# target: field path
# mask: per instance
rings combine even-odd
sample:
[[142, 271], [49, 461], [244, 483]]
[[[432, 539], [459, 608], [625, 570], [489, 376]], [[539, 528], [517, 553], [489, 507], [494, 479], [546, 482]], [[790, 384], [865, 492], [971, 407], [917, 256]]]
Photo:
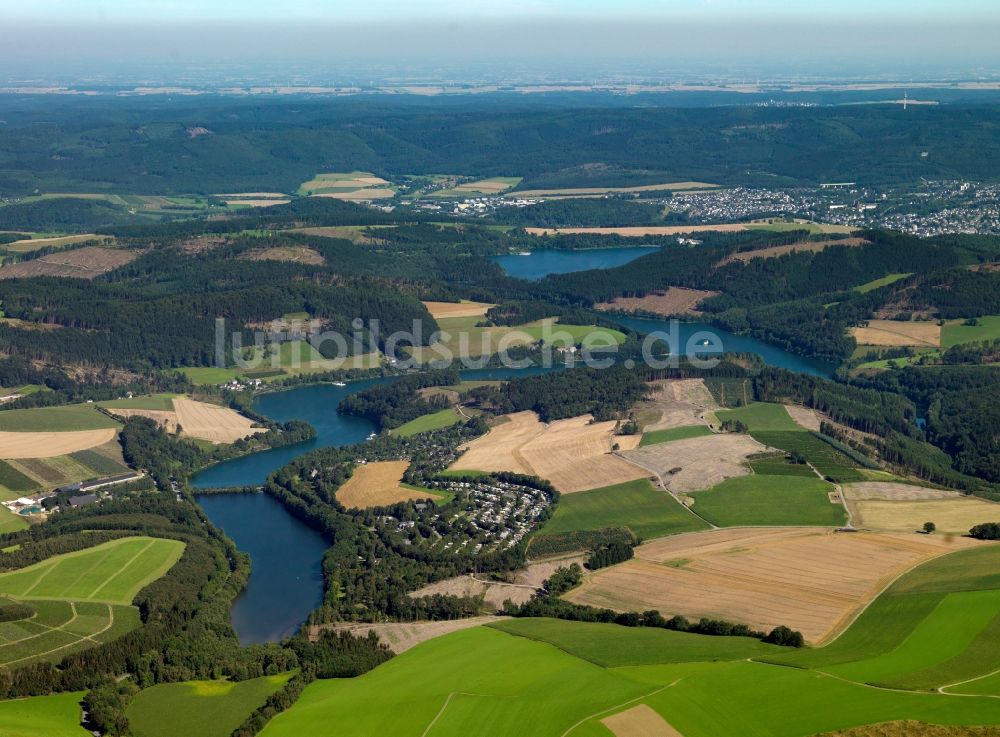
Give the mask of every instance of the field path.
[[[78, 645], [81, 641], [88, 640], [98, 645], [103, 644], [93, 638], [101, 634], [112, 628], [114, 624], [114, 613], [113, 606], [108, 603], [109, 616], [109, 620], [107, 625], [96, 632], [86, 635], [81, 635], [77, 640], [41, 653], [37, 653], [2, 664], [0, 667], [5, 668], [17, 663], [27, 660], [41, 659], [48, 655], [73, 646]], [[71, 602], [74, 614], [73, 618], [63, 625], [58, 628], [51, 628], [54, 630], [61, 630], [77, 618], [75, 604]]]
[[559, 737], [566, 737], [579, 727], [586, 722], [603, 715], [608, 714], [635, 703], [650, 698], [663, 691], [674, 686], [684, 679], [678, 679], [675, 681], [656, 689], [649, 693], [597, 712], [583, 718], [574, 724]]

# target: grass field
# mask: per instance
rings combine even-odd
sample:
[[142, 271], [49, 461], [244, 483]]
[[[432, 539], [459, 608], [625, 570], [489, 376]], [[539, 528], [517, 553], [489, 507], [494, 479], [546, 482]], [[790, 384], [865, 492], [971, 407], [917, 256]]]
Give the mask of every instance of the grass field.
[[722, 527], [755, 525], [838, 526], [846, 524], [847, 518], [843, 504], [831, 503], [829, 495], [835, 489], [832, 485], [816, 477], [751, 475], [727, 480], [711, 489], [691, 494], [695, 500], [694, 511], [714, 524]]
[[134, 737], [227, 737], [257, 708], [286, 683], [292, 674], [273, 675], [234, 683], [227, 681], [199, 681], [158, 684], [139, 693], [128, 706], [127, 715]]
[[160, 411], [174, 411], [173, 399], [179, 395], [171, 393], [161, 393], [159, 394], [133, 397], [129, 399], [123, 399], [97, 402], [100, 407], [111, 409], [140, 409]]
[[1000, 316], [984, 316], [977, 319], [977, 325], [973, 326], [965, 325], [963, 320], [950, 321], [945, 324], [941, 333], [941, 345], [944, 349], [964, 343], [988, 341], [1000, 339]]
[[[607, 737], [610, 733], [600, 720], [644, 703], [685, 737], [715, 737], [737, 735], [799, 737], [866, 724], [907, 718], [946, 724], [1000, 723], [1000, 701], [982, 698], [900, 693], [873, 689], [809, 671], [740, 660], [740, 650], [760, 646], [730, 641], [695, 643], [661, 633], [603, 625], [579, 627], [570, 623], [513, 622], [499, 627], [525, 628], [526, 638], [493, 628], [473, 628], [426, 642], [360, 678], [344, 681], [319, 681], [309, 686], [297, 704], [273, 720], [262, 732], [262, 737], [352, 737], [364, 735], [494, 736], [522, 734], [538, 737]], [[731, 661], [709, 662], [714, 657], [730, 657]], [[609, 657], [617, 667], [601, 666]], [[662, 657], [664, 663], [644, 664]]]
[[93, 404], [77, 404], [55, 407], [8, 410], [0, 412], [0, 432], [63, 432], [105, 429], [116, 429], [121, 426], [112, 419], [99, 412]]
[[900, 280], [912, 275], [911, 273], [892, 273], [878, 279], [873, 280], [864, 284], [854, 287], [854, 291], [864, 294], [894, 283]]
[[798, 476], [803, 477], [816, 478], [815, 472], [807, 465], [792, 462], [783, 457], [773, 457], [749, 462], [755, 474], [766, 476]]
[[161, 576], [179, 559], [184, 547], [181, 541], [147, 537], [129, 537], [82, 550], [53, 557], [28, 567], [0, 575], [0, 593], [24, 599], [70, 599], [78, 601], [95, 601], [113, 604], [129, 604], [141, 588]]
[[13, 513], [5, 507], [0, 507], [0, 534], [3, 534], [27, 528], [29, 525], [22, 517]]
[[708, 435], [712, 435], [711, 429], [704, 425], [695, 425], [652, 431], [643, 433], [642, 438], [639, 444], [640, 447], [661, 443]]
[[716, 415], [721, 423], [728, 420], [741, 422], [746, 425], [751, 433], [781, 431], [798, 431], [802, 429], [795, 423], [784, 406], [779, 404], [759, 402], [754, 402], [748, 405], [734, 409], [717, 411]]
[[812, 433], [803, 430], [792, 432], [758, 432], [752, 434], [758, 441], [768, 446], [782, 450], [790, 454], [797, 453], [807, 459], [824, 477], [828, 477], [839, 483], [859, 481], [864, 479], [855, 461]]
[[710, 637], [655, 628], [634, 628], [540, 618], [509, 619], [492, 625], [495, 629], [532, 640], [551, 644], [566, 653], [607, 668], [640, 665], [734, 660], [780, 654], [783, 648], [763, 643], [755, 638], [735, 637]]
[[4, 461], [0, 461], [0, 487], [7, 491], [16, 493], [29, 491], [37, 487], [37, 483], [33, 480]]
[[462, 421], [462, 417], [455, 408], [449, 408], [419, 417], [393, 430], [391, 434], [407, 437], [421, 433], [448, 427]]
[[689, 512], [668, 493], [654, 488], [648, 479], [639, 479], [621, 484], [563, 496], [560, 500], [553, 516], [540, 531], [539, 536], [558, 535], [580, 531], [594, 531], [614, 527], [628, 527], [638, 536], [647, 539], [708, 528], [703, 522]]
[[0, 701], [0, 733], [5, 737], [90, 737], [90, 733], [80, 725], [81, 709], [80, 703], [85, 695], [85, 692], [70, 692], [56, 695], [40, 696], [8, 701]]

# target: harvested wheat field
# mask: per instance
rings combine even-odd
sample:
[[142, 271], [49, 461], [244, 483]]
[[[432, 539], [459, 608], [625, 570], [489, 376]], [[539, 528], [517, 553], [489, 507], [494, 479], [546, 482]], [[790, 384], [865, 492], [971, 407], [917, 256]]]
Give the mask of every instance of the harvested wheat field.
[[91, 430], [58, 432], [0, 432], [0, 458], [14, 459], [51, 458], [97, 447], [113, 440], [118, 432], [116, 428]]
[[508, 471], [533, 475], [549, 480], [562, 494], [607, 486], [645, 477], [648, 473], [612, 454], [612, 444], [623, 439], [613, 436], [616, 422], [592, 423], [590, 415], [556, 421], [546, 426], [533, 411], [508, 415], [510, 421], [496, 426], [486, 435], [471, 442], [466, 451], [451, 468], [457, 470]]
[[174, 397], [173, 403], [177, 418], [182, 430], [182, 435], [217, 443], [231, 443], [248, 436], [264, 432], [263, 428], [254, 428], [252, 421], [231, 409], [196, 401], [183, 397]]
[[502, 621], [509, 618], [498, 616], [481, 616], [451, 620], [369, 624], [365, 623], [313, 625], [308, 628], [308, 636], [314, 641], [319, 638], [319, 633], [325, 630], [331, 630], [350, 633], [356, 637], [365, 637], [371, 632], [375, 632], [381, 642], [387, 645], [393, 653], [400, 654], [428, 640], [461, 630]]
[[705, 616], [744, 623], [765, 631], [782, 624], [801, 631], [810, 643], [822, 643], [846, 627], [861, 609], [902, 573], [930, 558], [980, 544], [968, 538], [868, 532], [839, 532], [816, 528], [741, 528], [692, 533], [653, 541], [637, 548], [634, 560], [589, 574], [581, 587], [563, 597], [574, 602], [623, 611], [658, 610], [668, 615], [679, 614], [694, 618]]
[[144, 417], [152, 420], [167, 432], [171, 434], [176, 433], [177, 423], [177, 416], [176, 412], [167, 410], [155, 410], [128, 408], [114, 408], [107, 410], [117, 417], [124, 419], [135, 417]]
[[129, 263], [140, 255], [141, 251], [103, 248], [94, 246], [81, 248], [69, 251], [52, 254], [35, 259], [7, 265], [0, 268], [0, 279], [37, 277], [42, 276], [93, 279]]
[[386, 199], [394, 197], [396, 193], [393, 189], [371, 188], [367, 188], [341, 192], [331, 192], [314, 194], [310, 196], [316, 197], [334, 199], [348, 201], [365, 201], [379, 199]]
[[423, 301], [423, 304], [434, 319], [445, 318], [474, 317], [485, 316], [487, 311], [495, 305], [484, 303], [480, 303], [468, 301], [464, 301], [456, 303], [450, 302]]
[[706, 414], [720, 409], [702, 379], [684, 379], [682, 380], [663, 380], [650, 383], [652, 392], [649, 399], [639, 404], [637, 408], [640, 417], [644, 419], [644, 431], [649, 431], [676, 428], [706, 423]]
[[939, 347], [941, 339], [941, 328], [936, 322], [926, 321], [921, 322], [871, 319], [865, 327], [854, 327], [850, 329], [850, 333], [860, 345], [866, 345], [892, 347], [903, 346], [922, 346]]
[[602, 719], [601, 723], [617, 737], [682, 737], [684, 736], [663, 719], [663, 717], [646, 704], [640, 704], [627, 710]]
[[289, 204], [291, 200], [286, 198], [284, 199], [248, 199], [239, 198], [235, 199], [228, 199], [224, 200], [225, 204], [229, 206], [264, 207], [270, 207]]
[[747, 435], [739, 434], [714, 434], [645, 446], [621, 454], [624, 458], [658, 476], [666, 487], [673, 492], [689, 492], [713, 487], [727, 479], [750, 474], [746, 460], [749, 456], [766, 451], [767, 447]]
[[266, 261], [276, 261], [298, 263], [309, 265], [322, 265], [326, 262], [321, 254], [310, 248], [302, 246], [284, 246], [279, 247], [256, 249], [246, 252], [239, 257], [243, 260]]
[[798, 425], [804, 429], [818, 432], [820, 429], [822, 418], [815, 410], [800, 405], [784, 404], [785, 408], [792, 420]]
[[631, 313], [637, 312], [658, 314], [666, 317], [683, 314], [696, 315], [701, 313], [696, 310], [703, 300], [720, 294], [719, 292], [682, 288], [678, 287], [670, 287], [664, 292], [655, 292], [642, 297], [619, 297], [607, 302], [599, 303], [594, 305], [595, 309], [603, 311], [613, 311]]
[[921, 498], [916, 493], [909, 499], [857, 499], [852, 488], [856, 484], [849, 484], [844, 488], [853, 526], [876, 530], [887, 530], [895, 532], [915, 532], [923, 527], [925, 522], [933, 522], [937, 527], [937, 532], [964, 536], [971, 528], [984, 522], [1000, 522], [1000, 504], [969, 496], [960, 495], [952, 498]]
[[719, 266], [738, 261], [747, 263], [756, 258], [764, 259], [777, 257], [795, 252], [819, 252], [831, 246], [857, 247], [870, 242], [862, 238], [853, 237], [836, 240], [816, 241], [804, 241], [797, 243], [760, 249], [732, 254], [718, 264]]
[[356, 467], [351, 476], [336, 492], [337, 500], [346, 507], [359, 509], [386, 506], [406, 501], [438, 498], [431, 491], [421, 492], [401, 486], [402, 478], [410, 462], [404, 460], [367, 463]]

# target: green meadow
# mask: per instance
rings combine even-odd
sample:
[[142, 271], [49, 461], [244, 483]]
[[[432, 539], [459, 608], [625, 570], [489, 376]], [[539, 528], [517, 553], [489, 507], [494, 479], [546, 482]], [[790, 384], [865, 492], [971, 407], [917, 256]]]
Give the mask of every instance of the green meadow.
[[128, 399], [122, 399], [98, 402], [99, 406], [108, 409], [135, 409], [165, 411], [174, 411], [173, 398], [179, 395], [171, 393], [161, 393], [152, 395], [139, 396]]
[[444, 428], [461, 422], [463, 418], [455, 408], [449, 408], [422, 416], [404, 424], [393, 430], [391, 434], [407, 437], [421, 433]]
[[669, 493], [656, 489], [647, 478], [620, 484], [561, 496], [555, 512], [539, 533], [539, 538], [583, 531], [594, 531], [615, 527], [627, 527], [639, 537], [647, 539], [685, 532], [706, 529], [707, 525], [688, 511]]
[[746, 425], [751, 433], [775, 431], [802, 431], [801, 427], [794, 422], [783, 405], [763, 402], [755, 402], [736, 409], [717, 411], [716, 415], [720, 421], [732, 420], [741, 422]]
[[839, 526], [847, 523], [846, 512], [842, 504], [831, 503], [828, 493], [834, 491], [834, 486], [816, 477], [783, 475], [779, 476], [750, 475], [727, 480], [708, 490], [694, 492], [690, 495], [695, 500], [694, 511], [710, 522], [720, 527], [737, 526], [797, 525], [818, 526]]
[[854, 291], [864, 294], [894, 283], [912, 275], [912, 273], [892, 273], [878, 279], [873, 280], [861, 285], [854, 287]]
[[711, 429], [704, 425], [695, 425], [691, 426], [687, 426], [647, 432], [643, 433], [640, 443], [640, 447], [667, 442], [691, 438], [700, 437], [712, 434]]
[[85, 694], [84, 692], [70, 692], [62, 694], [34, 697], [8, 701], [0, 701], [0, 733], [5, 737], [91, 737], [91, 733], [80, 726], [81, 709], [80, 704]]
[[758, 657], [767, 646], [745, 638], [675, 637], [675, 633], [560, 622], [517, 621], [462, 631], [426, 642], [360, 678], [314, 682], [291, 709], [276, 717], [262, 732], [262, 737], [350, 737], [381, 734], [444, 737], [526, 734], [534, 737], [609, 736], [600, 719], [644, 703], [686, 737], [719, 737], [723, 735], [769, 735], [799, 737], [866, 724], [911, 718], [943, 724], [1000, 724], [1000, 700], [880, 690], [808, 670], [746, 661], [747, 657]]
[[943, 326], [941, 334], [941, 344], [944, 349], [964, 343], [989, 341], [1000, 339], [1000, 316], [983, 316], [976, 319], [977, 325], [972, 326], [964, 324], [964, 320], [949, 321]]
[[228, 681], [198, 681], [158, 684], [139, 693], [128, 706], [127, 713], [132, 733], [136, 737], [228, 737], [249, 715], [287, 682], [292, 674], [286, 674], [257, 678], [236, 683]]
[[130, 604], [139, 590], [165, 573], [179, 558], [185, 546], [181, 541], [147, 537], [129, 537], [71, 553], [55, 556], [28, 567], [0, 575], [0, 593], [24, 599], [68, 599], [78, 601], [96, 601], [114, 604]]
[[121, 424], [99, 412], [94, 404], [77, 404], [55, 407], [9, 410], [0, 413], [0, 431], [13, 432], [44, 432], [77, 431], [118, 428]]

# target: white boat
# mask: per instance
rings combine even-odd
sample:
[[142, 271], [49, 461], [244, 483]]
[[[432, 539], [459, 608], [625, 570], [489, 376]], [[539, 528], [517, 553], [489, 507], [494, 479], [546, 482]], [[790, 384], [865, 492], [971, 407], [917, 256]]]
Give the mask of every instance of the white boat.
[[346, 387], [347, 385], [345, 382], [337, 381], [333, 382], [331, 382], [333, 386], [340, 387]]
[[377, 437], [377, 433], [372, 432], [368, 437], [367, 440], [371, 440]]
[[531, 256], [533, 252], [527, 251], [521, 251], [523, 252], [519, 252], [515, 255], [522, 256]]

